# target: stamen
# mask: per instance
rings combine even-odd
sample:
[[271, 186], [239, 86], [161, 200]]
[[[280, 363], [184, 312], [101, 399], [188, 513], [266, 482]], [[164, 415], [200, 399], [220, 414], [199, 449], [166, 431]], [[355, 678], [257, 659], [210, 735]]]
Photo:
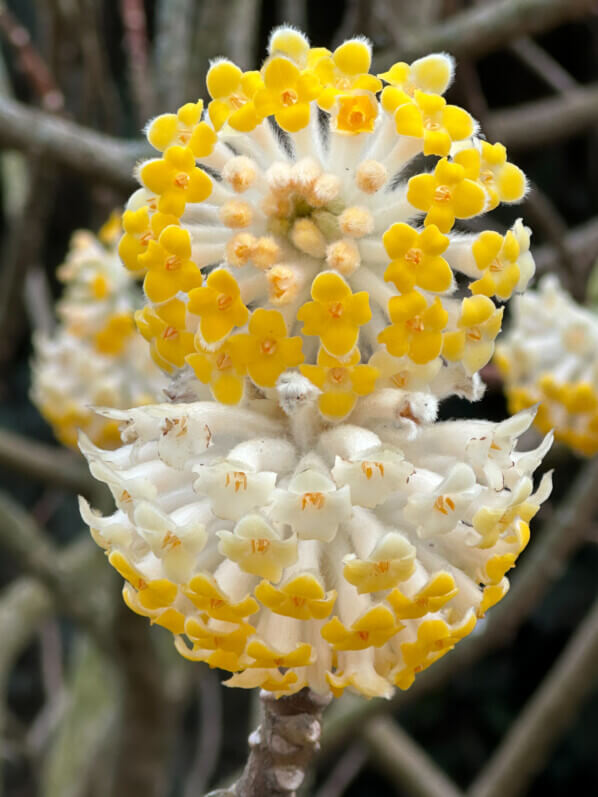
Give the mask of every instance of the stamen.
[[229, 240], [226, 246], [226, 259], [229, 264], [236, 267], [240, 267], [246, 264], [251, 258], [257, 242], [256, 237], [248, 233], [238, 233]]
[[231, 228], [244, 228], [249, 226], [252, 222], [253, 212], [251, 207], [248, 203], [232, 200], [223, 205], [220, 210], [220, 216], [224, 225]]
[[257, 168], [255, 162], [246, 156], [237, 156], [232, 158], [227, 162], [222, 171], [222, 176], [225, 181], [229, 183], [235, 192], [240, 193], [244, 192], [252, 185], [256, 178], [257, 174]]
[[345, 239], [336, 241], [328, 246], [326, 253], [326, 261], [329, 267], [335, 269], [344, 276], [348, 276], [354, 272], [359, 266], [361, 261], [359, 249], [356, 243], [349, 239]]
[[374, 220], [369, 210], [363, 207], [354, 206], [346, 209], [339, 218], [339, 224], [343, 233], [349, 237], [354, 238], [360, 238], [372, 232], [374, 228]]

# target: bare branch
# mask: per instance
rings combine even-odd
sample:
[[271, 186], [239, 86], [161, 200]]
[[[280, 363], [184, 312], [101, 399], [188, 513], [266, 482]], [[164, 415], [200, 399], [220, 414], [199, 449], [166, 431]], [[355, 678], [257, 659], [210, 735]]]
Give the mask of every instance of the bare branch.
[[340, 759], [314, 797], [342, 797], [348, 787], [359, 773], [363, 766], [367, 763], [368, 755], [363, 742], [356, 742], [347, 749]]
[[124, 41], [127, 54], [129, 78], [133, 100], [137, 111], [137, 120], [140, 125], [144, 124], [153, 112], [154, 104], [154, 99], [152, 87], [152, 76], [148, 56], [148, 43], [146, 15], [143, 0], [120, 0], [120, 11], [125, 33]]
[[307, 30], [307, 4], [306, 0], [279, 0], [279, 8], [278, 15], [280, 23], [286, 23], [291, 24], [304, 31]]
[[508, 48], [538, 77], [549, 87], [558, 93], [566, 93], [579, 87], [578, 83], [550, 54], [529, 37], [522, 37], [511, 43]]
[[195, 757], [185, 786], [184, 797], [195, 797], [205, 792], [217, 766], [222, 742], [222, 697], [220, 683], [215, 673], [211, 670], [204, 670], [197, 675], [197, 688], [200, 717], [198, 740], [198, 749]]
[[507, 794], [511, 797], [516, 797], [524, 792], [562, 734], [574, 719], [578, 710], [584, 699], [596, 683], [598, 672], [595, 664], [598, 657], [598, 600], [593, 607], [541, 685], [517, 719], [505, 739], [495, 752], [487, 766], [468, 791], [469, 797], [500, 797]]
[[[584, 224], [577, 227], [566, 234], [564, 242], [572, 258], [574, 258], [577, 266], [576, 274], [585, 274], [589, 265], [593, 264], [598, 254], [598, 219], [594, 218]], [[561, 253], [552, 246], [546, 245], [537, 248], [534, 252], [538, 275], [558, 271]]]
[[186, 79], [189, 72], [192, 55], [193, 16], [195, 3], [191, 0], [160, 0], [156, 15], [157, 29], [155, 39], [155, 69], [157, 85], [158, 102], [162, 110], [174, 110], [185, 102]]
[[234, 24], [228, 25], [226, 33], [227, 39], [227, 47], [226, 51], [230, 58], [243, 69], [253, 68], [257, 54], [257, 37], [261, 8], [261, 0], [224, 0], [224, 5], [231, 18], [235, 20]]
[[462, 797], [462, 793], [438, 767], [422, 748], [389, 717], [380, 717], [367, 725], [361, 736], [368, 745], [371, 758], [380, 770], [396, 784], [412, 797]]
[[0, 429], [0, 466], [24, 475], [30, 479], [39, 481], [88, 496], [95, 491], [97, 485], [81, 459], [70, 452], [60, 448], [43, 444], [4, 429]]
[[533, 148], [538, 148], [546, 144], [577, 134], [598, 120], [598, 85], [591, 84], [559, 96], [527, 103], [513, 108], [489, 113], [487, 121], [487, 132], [513, 149], [523, 150]]
[[15, 101], [0, 96], [0, 147], [36, 153], [41, 158], [54, 161], [59, 165], [69, 168], [88, 178], [109, 184], [126, 194], [136, 186], [132, 176], [134, 165], [138, 160], [152, 155], [148, 144], [141, 140], [119, 140], [37, 110], [32, 109]]
[[[477, 58], [501, 47], [507, 42], [527, 34], [536, 34], [555, 27], [565, 21], [570, 20], [589, 12], [594, 6], [593, 0], [496, 0], [496, 2], [475, 6], [433, 26], [410, 30], [404, 30], [400, 15], [394, 15], [394, 25], [388, 26], [400, 49], [401, 60], [409, 61], [431, 52], [448, 51], [459, 57]], [[388, 53], [382, 53], [383, 58], [388, 61]]]

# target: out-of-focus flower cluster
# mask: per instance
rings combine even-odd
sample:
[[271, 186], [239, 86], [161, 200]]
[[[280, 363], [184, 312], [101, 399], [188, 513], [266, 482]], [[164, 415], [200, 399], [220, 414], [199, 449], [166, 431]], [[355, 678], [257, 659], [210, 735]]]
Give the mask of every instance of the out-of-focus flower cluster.
[[539, 403], [535, 421], [536, 425], [543, 434], [554, 428], [554, 437], [582, 455], [591, 456], [598, 452], [598, 317], [591, 311], [577, 304], [567, 292], [562, 289], [556, 277], [547, 275], [541, 281], [538, 289], [516, 298], [513, 307], [513, 319], [509, 330], [497, 348], [495, 362], [503, 375], [510, 412], [514, 413]]
[[106, 454], [83, 438], [81, 446], [96, 477], [110, 485], [118, 510], [104, 519], [82, 502], [83, 517], [125, 581], [124, 597], [131, 609], [170, 629], [183, 656], [231, 671], [229, 684], [289, 694], [305, 686], [339, 695], [348, 687], [369, 696], [390, 694], [394, 685], [407, 689], [416, 675], [473, 630], [478, 618], [508, 591], [506, 573], [528, 541], [528, 523], [550, 491], [549, 475], [534, 492], [532, 474], [550, 443], [549, 436], [535, 452], [519, 453], [516, 438], [532, 423], [532, 410], [501, 424], [479, 421], [436, 423], [438, 400], [454, 394], [476, 399], [483, 393], [477, 371], [491, 359], [503, 312], [499, 303], [525, 288], [534, 271], [529, 231], [520, 220], [505, 234], [456, 232], [454, 224], [523, 197], [527, 184], [521, 171], [508, 161], [504, 146], [480, 139], [472, 116], [442, 98], [453, 76], [453, 59], [441, 53], [370, 75], [371, 47], [365, 39], [349, 39], [333, 52], [311, 46], [300, 32], [284, 27], [273, 32], [262, 70], [245, 73], [225, 58], [212, 63], [206, 79], [211, 103], [190, 103], [149, 123], [146, 135], [160, 155], [139, 166], [140, 189], [129, 199], [119, 251], [127, 269], [143, 271], [147, 305], [135, 315], [156, 363], [175, 376], [175, 403], [104, 414], [123, 423], [123, 448]]
[[135, 329], [134, 312], [141, 305], [142, 297], [134, 277], [123, 269], [118, 257], [116, 246], [122, 231], [119, 214], [114, 214], [104, 226], [97, 237], [86, 231], [78, 231], [73, 236], [67, 258], [58, 271], [58, 277], [65, 285], [64, 295], [57, 304], [58, 328], [52, 335], [37, 333], [34, 338], [34, 353], [32, 365], [32, 399], [53, 429], [56, 436], [64, 445], [76, 448], [78, 430], [82, 430], [101, 448], [114, 448], [120, 444], [120, 434], [116, 423], [99, 415], [93, 410], [94, 406], [129, 407], [159, 401], [168, 382], [148, 355], [147, 348]]

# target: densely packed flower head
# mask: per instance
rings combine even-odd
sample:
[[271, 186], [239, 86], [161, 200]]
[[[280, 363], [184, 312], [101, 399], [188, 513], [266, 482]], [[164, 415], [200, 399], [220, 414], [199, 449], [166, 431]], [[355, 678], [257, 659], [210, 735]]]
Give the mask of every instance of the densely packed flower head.
[[119, 215], [114, 213], [97, 236], [84, 230], [74, 234], [66, 260], [58, 271], [59, 279], [66, 284], [64, 295], [57, 305], [59, 327], [53, 335], [37, 334], [34, 339], [32, 398], [42, 414], [52, 426], [57, 437], [65, 446], [76, 447], [78, 430], [82, 430], [101, 447], [112, 448], [120, 444], [118, 425], [94, 412], [91, 406], [128, 407], [160, 400], [167, 381], [148, 355], [146, 345], [135, 330], [134, 313], [141, 303], [140, 291], [133, 277], [121, 267], [116, 248], [117, 241], [122, 232]]
[[528, 523], [550, 491], [549, 475], [534, 489], [531, 478], [550, 442], [549, 435], [536, 451], [518, 452], [517, 438], [532, 423], [533, 409], [500, 424], [481, 421], [436, 422], [438, 401], [451, 393], [478, 399], [482, 391], [477, 372], [491, 357], [503, 314], [499, 303], [525, 288], [534, 270], [527, 229], [520, 220], [505, 234], [456, 232], [456, 223], [523, 197], [527, 183], [502, 146], [481, 140], [471, 115], [442, 98], [453, 76], [453, 59], [442, 53], [371, 76], [369, 42], [357, 37], [332, 51], [311, 47], [302, 33], [284, 27], [273, 32], [262, 70], [245, 73], [225, 58], [212, 63], [206, 80], [211, 103], [190, 103], [151, 122], [146, 133], [159, 154], [139, 167], [140, 188], [129, 200], [119, 252], [129, 270], [144, 270], [147, 304], [136, 316], [156, 363], [174, 376], [173, 403], [104, 414], [122, 423], [123, 447], [103, 453], [83, 437], [81, 446], [96, 477], [109, 485], [118, 508], [111, 517], [101, 517], [82, 501], [82, 514], [125, 582], [124, 599], [132, 609], [171, 630], [181, 655], [230, 671], [229, 685], [264, 688], [283, 696], [306, 686], [340, 695], [346, 687], [372, 697], [408, 687], [417, 673], [452, 648], [508, 590], [506, 574], [529, 539]]
[[592, 456], [598, 452], [598, 317], [591, 311], [577, 304], [560, 285], [557, 278], [551, 275], [543, 278], [538, 289], [515, 299], [510, 329], [497, 348], [495, 362], [503, 376], [510, 411], [514, 413], [539, 403], [535, 420], [536, 426], [544, 433], [554, 428], [555, 437], [583, 455]]

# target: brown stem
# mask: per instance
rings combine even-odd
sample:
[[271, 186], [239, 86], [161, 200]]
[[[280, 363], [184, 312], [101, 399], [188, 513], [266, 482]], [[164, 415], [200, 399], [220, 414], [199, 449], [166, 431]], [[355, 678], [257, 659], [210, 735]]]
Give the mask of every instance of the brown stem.
[[212, 792], [206, 797], [294, 797], [304, 779], [306, 770], [314, 754], [319, 748], [322, 714], [331, 697], [318, 695], [309, 689], [305, 688], [295, 694], [277, 699], [270, 693], [262, 691], [260, 695], [264, 712], [262, 723], [249, 737], [250, 753], [245, 769], [237, 782], [229, 788]]

